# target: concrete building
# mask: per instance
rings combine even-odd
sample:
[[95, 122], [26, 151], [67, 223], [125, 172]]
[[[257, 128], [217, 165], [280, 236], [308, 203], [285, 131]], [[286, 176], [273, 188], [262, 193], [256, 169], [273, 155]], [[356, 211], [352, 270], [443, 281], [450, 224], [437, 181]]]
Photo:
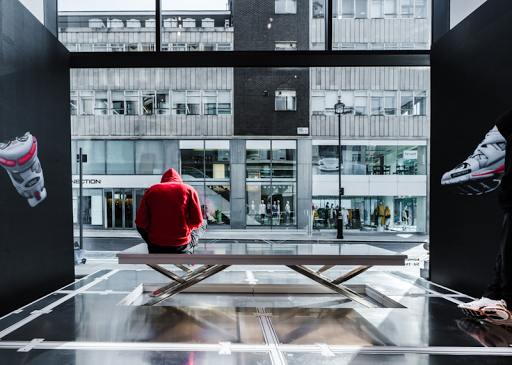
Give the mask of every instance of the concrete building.
[[[84, 168], [84, 222], [92, 227], [134, 229], [134, 216], [144, 190], [158, 181], [164, 170], [173, 166], [199, 191], [211, 225], [236, 229], [265, 227], [296, 229], [333, 229], [337, 226], [338, 174], [341, 168], [344, 193], [341, 209], [346, 230], [428, 232], [428, 182], [430, 137], [430, 72], [427, 67], [315, 67], [310, 68], [190, 68], [128, 69], [73, 69], [71, 75], [71, 100], [73, 156], [81, 149], [89, 156]], [[163, 11], [162, 51], [283, 50], [325, 49], [324, 3], [317, 1], [296, 0], [255, 2], [231, 1], [227, 11]], [[333, 8], [333, 50], [428, 49], [430, 42], [430, 7], [427, 1], [340, 1]], [[149, 12], [60, 12], [59, 17], [59, 39], [72, 51], [150, 51], [154, 49], [155, 23]], [[340, 99], [346, 106], [346, 113], [341, 116], [342, 164], [338, 164], [338, 118], [334, 113], [334, 105]], [[77, 208], [78, 167], [73, 165], [75, 204]]]

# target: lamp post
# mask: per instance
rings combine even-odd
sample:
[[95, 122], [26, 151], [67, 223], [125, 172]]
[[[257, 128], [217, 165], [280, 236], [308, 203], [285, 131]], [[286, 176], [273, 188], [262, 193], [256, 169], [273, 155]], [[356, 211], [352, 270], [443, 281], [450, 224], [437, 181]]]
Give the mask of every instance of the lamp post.
[[338, 145], [339, 149], [338, 152], [339, 163], [338, 161], [339, 179], [339, 202], [337, 234], [337, 239], [343, 239], [343, 218], [341, 212], [341, 198], [342, 194], [341, 179], [341, 164], [342, 160], [341, 149], [341, 115], [344, 114], [345, 108], [345, 104], [341, 102], [341, 96], [338, 101], [334, 106], [335, 112], [338, 116], [339, 127], [338, 129], [339, 141]]

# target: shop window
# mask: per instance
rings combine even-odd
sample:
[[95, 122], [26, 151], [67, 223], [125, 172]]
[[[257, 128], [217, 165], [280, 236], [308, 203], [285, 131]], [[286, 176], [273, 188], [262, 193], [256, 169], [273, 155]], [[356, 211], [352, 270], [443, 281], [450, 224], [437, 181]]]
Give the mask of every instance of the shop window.
[[278, 51], [293, 51], [297, 50], [297, 42], [279, 41], [275, 43], [275, 50]]
[[163, 174], [164, 170], [164, 164], [163, 157], [164, 153], [163, 148], [163, 141], [145, 141], [141, 140], [139, 141], [135, 141], [135, 160], [136, 174], [141, 174], [150, 175], [154, 174], [159, 175]]
[[107, 174], [134, 174], [134, 141], [118, 141], [106, 140], [106, 148]]
[[229, 179], [230, 175], [230, 156], [229, 141], [215, 140], [207, 140], [205, 143], [205, 178], [214, 179]]
[[296, 90], [275, 90], [275, 111], [296, 111]]
[[296, 14], [297, 10], [297, 0], [275, 0], [275, 13], [278, 14]]
[[73, 115], [77, 115], [78, 113], [78, 92], [76, 91], [71, 91], [70, 94], [70, 114]]

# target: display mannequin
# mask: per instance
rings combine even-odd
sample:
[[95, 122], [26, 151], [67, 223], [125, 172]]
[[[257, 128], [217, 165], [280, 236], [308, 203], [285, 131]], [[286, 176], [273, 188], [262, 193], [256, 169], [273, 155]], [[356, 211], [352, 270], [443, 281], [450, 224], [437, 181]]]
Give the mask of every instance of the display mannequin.
[[342, 208], [341, 214], [342, 216], [343, 224], [345, 227], [348, 223], [348, 212], [346, 208]]
[[390, 220], [391, 216], [389, 207], [387, 205], [385, 208], [384, 215], [386, 228], [389, 228]]
[[383, 222], [384, 221], [385, 223], [385, 220], [383, 220], [384, 212], [384, 208], [381, 201], [379, 201], [379, 205], [377, 207], [378, 225], [384, 225]]
[[271, 207], [272, 219], [272, 224], [276, 225], [277, 223], [277, 216], [278, 218], [277, 211], [277, 206], [276, 201], [274, 201]]
[[405, 206], [402, 211], [402, 222], [405, 227], [408, 223], [409, 214], [407, 206]]
[[261, 204], [259, 205], [260, 221], [261, 224], [265, 224], [264, 223], [266, 212], [266, 207], [264, 203], [264, 200], [261, 200]]
[[285, 207], [286, 219], [286, 223], [289, 223], [290, 221], [290, 215], [291, 211], [289, 203], [289, 201], [287, 201]]
[[277, 203], [277, 210], [278, 220], [278, 224], [281, 224], [281, 211], [280, 200], [278, 200]]
[[325, 213], [325, 222], [326, 228], [330, 228], [330, 218], [329, 220], [330, 214], [331, 209], [328, 202], [327, 204], [326, 202]]

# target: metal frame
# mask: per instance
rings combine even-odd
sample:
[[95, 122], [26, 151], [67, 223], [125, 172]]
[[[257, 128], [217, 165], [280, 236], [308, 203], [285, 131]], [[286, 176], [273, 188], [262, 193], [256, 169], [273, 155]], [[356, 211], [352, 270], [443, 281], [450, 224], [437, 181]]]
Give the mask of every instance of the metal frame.
[[[212, 265], [204, 265], [194, 271], [192, 271], [180, 264], [173, 264], [188, 273], [181, 277], [157, 264], [146, 264], [151, 268], [174, 281], [165, 285], [154, 291], [149, 295], [153, 297], [142, 306], [153, 306], [210, 277], [226, 269], [231, 266], [218, 264]], [[328, 288], [368, 308], [377, 308], [377, 306], [365, 299], [353, 290], [345, 286], [341, 285], [341, 283], [357, 276], [372, 267], [372, 265], [363, 265], [332, 281], [320, 274], [322, 273], [336, 266], [337, 265], [326, 265], [316, 272], [302, 265], [285, 265], [300, 274], [311, 279]]]

